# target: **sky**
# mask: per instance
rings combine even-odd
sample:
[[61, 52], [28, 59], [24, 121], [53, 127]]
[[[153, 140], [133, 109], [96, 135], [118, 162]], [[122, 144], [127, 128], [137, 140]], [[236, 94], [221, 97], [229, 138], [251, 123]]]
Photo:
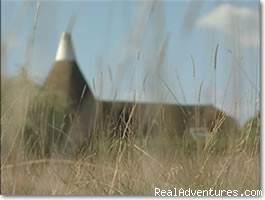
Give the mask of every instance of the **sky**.
[[25, 64], [32, 80], [40, 84], [44, 82], [54, 62], [58, 45], [62, 32], [67, 31], [71, 32], [77, 61], [88, 83], [96, 96], [105, 100], [110, 100], [115, 98], [119, 100], [178, 103], [185, 104], [213, 104], [235, 117], [242, 123], [257, 112], [260, 107], [260, 52], [259, 1], [255, 0], [249, 1], [172, 1], [50, 1], [40, 1], [38, 13], [36, 1], [11, 1], [3, 0], [1, 8], [1, 63], [3, 76], [11, 76], [19, 73]]

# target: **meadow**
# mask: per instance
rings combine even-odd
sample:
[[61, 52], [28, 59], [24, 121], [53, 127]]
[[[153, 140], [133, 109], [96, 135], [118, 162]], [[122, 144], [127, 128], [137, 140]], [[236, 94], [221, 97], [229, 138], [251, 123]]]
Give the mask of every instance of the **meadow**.
[[[68, 135], [64, 130], [65, 102], [62, 98], [52, 99], [48, 96], [44, 86], [36, 83], [29, 78], [29, 72], [30, 68], [26, 66], [17, 76], [11, 76], [1, 73], [1, 194], [6, 195], [144, 195], [153, 196], [157, 187], [165, 190], [176, 189], [210, 190], [238, 190], [238, 193], [242, 193], [246, 190], [259, 190], [261, 186], [260, 123], [260, 112], [254, 116], [250, 116], [248, 121], [241, 125], [239, 133], [235, 134], [231, 133], [223, 135], [214, 130], [208, 133], [207, 137], [192, 138], [175, 135], [169, 135], [161, 128], [160, 134], [144, 136], [136, 132], [137, 127], [131, 127], [127, 129], [133, 137], [121, 137], [109, 138], [106, 133], [111, 132], [107, 126], [93, 129], [93, 135], [85, 147], [84, 145], [76, 155], [68, 154], [57, 133]], [[160, 47], [154, 54], [151, 50], [150, 60], [154, 60], [159, 73], [162, 68], [167, 52], [168, 39], [162, 39]], [[30, 63], [35, 35], [37, 29], [39, 8], [37, 6], [31, 38], [27, 44], [26, 63]], [[218, 45], [215, 44], [216, 49], [212, 52], [214, 76], [211, 86], [215, 87], [214, 98], [218, 98], [216, 88], [218, 75], [216, 67], [217, 63]], [[160, 36], [163, 20], [159, 20], [160, 14], [153, 22], [155, 30], [151, 29], [151, 33], [155, 32], [152, 44]], [[139, 30], [131, 41], [132, 45], [140, 41], [143, 24], [140, 16], [135, 30]], [[183, 77], [193, 82], [196, 75], [195, 71], [200, 71], [191, 55], [191, 66], [192, 72], [189, 77]], [[114, 79], [121, 81], [127, 81], [122, 77], [126, 73], [121, 67], [120, 72]], [[187, 30], [193, 23], [192, 15], [185, 20]], [[177, 89], [166, 86], [166, 92], [174, 94]], [[236, 93], [243, 84], [238, 83], [232, 90]], [[195, 91], [200, 105], [201, 88], [202, 82], [199, 91]], [[156, 6], [154, 1], [150, 7], [150, 17]], [[153, 90], [164, 88], [157, 85], [151, 84]], [[234, 71], [231, 76], [232, 81], [238, 75]], [[223, 100], [228, 95], [224, 91]], [[55, 136], [51, 140], [47, 140], [51, 135]], [[222, 126], [221, 122], [215, 126]], [[180, 82], [178, 76], [175, 80]], [[211, 70], [208, 75], [213, 75]], [[182, 94], [184, 89], [180, 87]], [[258, 95], [252, 98], [258, 99]]]
[[[45, 142], [46, 134], [50, 134], [47, 127], [50, 121], [49, 109], [55, 108], [53, 114], [57, 117], [52, 117], [55, 127], [59, 127], [62, 122], [62, 103], [50, 102], [45, 96], [45, 90], [21, 75], [11, 78], [2, 77], [2, 97], [1, 105], [2, 109], [1, 122], [2, 129], [1, 140], [1, 164], [2, 180], [1, 188], [3, 194], [26, 195], [154, 195], [154, 188], [158, 187], [162, 189], [180, 188], [187, 189], [228, 189], [242, 192], [247, 189], [252, 190], [260, 188], [260, 123], [259, 116], [249, 120], [242, 129], [241, 133], [232, 137], [226, 137], [209, 132], [209, 137], [197, 140], [193, 138], [169, 137], [162, 133], [153, 137], [119, 138], [112, 139], [102, 136], [93, 138], [91, 148], [85, 148], [78, 154], [71, 157], [56, 151], [55, 145], [59, 142], [55, 141], [47, 147], [52, 149], [51, 154], [47, 157], [45, 153], [47, 146]], [[97, 134], [100, 130], [95, 130]]]

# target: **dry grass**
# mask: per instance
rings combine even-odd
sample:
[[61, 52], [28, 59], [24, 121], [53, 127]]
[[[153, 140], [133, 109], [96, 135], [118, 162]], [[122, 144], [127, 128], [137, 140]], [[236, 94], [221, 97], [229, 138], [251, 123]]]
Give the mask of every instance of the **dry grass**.
[[[245, 128], [243, 133], [237, 136], [225, 138], [218, 135], [214, 128], [206, 140], [194, 140], [190, 138], [185, 138], [166, 136], [163, 132], [155, 136], [143, 138], [117, 138], [113, 140], [103, 136], [93, 138], [92, 145], [80, 150], [78, 154], [70, 156], [57, 151], [59, 145], [57, 134], [65, 134], [63, 127], [64, 107], [60, 99], [55, 101], [47, 99], [46, 94], [41, 86], [37, 86], [28, 80], [27, 76], [21, 75], [14, 78], [6, 78], [2, 76], [1, 101], [2, 112], [1, 117], [1, 180], [1, 189], [3, 194], [22, 195], [120, 195], [154, 195], [154, 188], [158, 187], [162, 189], [182, 188], [201, 189], [236, 189], [240, 192], [253, 189], [260, 189], [260, 139], [259, 118], [255, 123], [251, 120]], [[168, 41], [167, 37], [158, 53], [157, 65], [158, 75], [164, 62]], [[111, 132], [111, 130], [94, 129], [94, 133], [105, 132]], [[214, 65], [215, 69], [218, 49], [217, 45], [215, 53]], [[127, 122], [123, 131], [129, 131], [134, 130], [129, 128]], [[193, 66], [193, 78], [195, 75], [195, 65], [191, 55]], [[36, 16], [33, 31], [34, 38], [37, 20]], [[223, 120], [222, 116], [216, 126], [221, 126]], [[115, 79], [122, 80], [122, 73]], [[182, 87], [180, 87], [184, 100], [185, 96]], [[52, 136], [52, 140], [47, 140], [47, 136]], [[126, 51], [125, 59], [130, 56]], [[172, 93], [171, 88], [166, 88]], [[146, 79], [143, 83], [144, 89]], [[31, 55], [27, 55], [28, 60]], [[201, 94], [200, 87], [199, 98]]]
[[[40, 105], [44, 103], [48, 104], [44, 97], [42, 89], [27, 81], [17, 78], [10, 80], [3, 79], [2, 98], [2, 114], [1, 118], [2, 132], [2, 167], [2, 194], [32, 194], [75, 195], [79, 194], [94, 195], [112, 194], [137, 195], [153, 195], [155, 186], [165, 189], [178, 188], [207, 189], [211, 188], [218, 189], [236, 189], [240, 191], [247, 189], [260, 189], [260, 175], [259, 130], [257, 122], [249, 122], [246, 129], [246, 133], [229, 140], [225, 140], [221, 137], [217, 137], [213, 131], [206, 142], [177, 138], [171, 138], [160, 136], [127, 140], [123, 138], [112, 140], [103, 137], [94, 139], [93, 148], [83, 151], [73, 157], [67, 157], [57, 152], [51, 144], [52, 153], [50, 158], [46, 158], [41, 150], [34, 154], [28, 154], [26, 150], [32, 147], [30, 143], [25, 143], [23, 137], [28, 137], [27, 132], [31, 133], [27, 128], [29, 124], [37, 121], [27, 117], [29, 113], [36, 104]], [[40, 131], [42, 130], [45, 138], [45, 125], [49, 117], [46, 113], [44, 105], [41, 110], [33, 114], [35, 119], [40, 115], [43, 123], [35, 124]], [[38, 138], [39, 142], [39, 149], [45, 146], [42, 138]]]

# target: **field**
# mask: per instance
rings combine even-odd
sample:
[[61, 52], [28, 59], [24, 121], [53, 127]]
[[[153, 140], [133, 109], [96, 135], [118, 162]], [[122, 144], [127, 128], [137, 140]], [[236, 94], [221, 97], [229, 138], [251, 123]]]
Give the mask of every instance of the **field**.
[[[170, 134], [161, 126], [157, 134], [140, 134], [136, 125], [125, 123], [123, 128], [114, 130], [125, 134], [117, 134], [117, 137], [109, 137], [111, 121], [101, 127], [94, 126], [91, 136], [76, 154], [70, 153], [59, 135], [67, 136], [65, 118], [67, 104], [64, 97], [50, 98], [43, 84], [38, 84], [30, 78], [30, 70], [38, 71], [35, 55], [38, 50], [47, 48], [47, 52], [38, 63], [49, 63], [51, 48], [47, 45], [55, 41], [49, 37], [54, 37], [49, 19], [60, 14], [58, 11], [63, 4], [29, 2], [17, 15], [9, 31], [2, 31], [7, 35], [1, 47], [1, 111], [1, 193], [5, 195], [142, 195], [155, 196], [155, 187], [164, 190], [182, 189], [203, 190], [237, 190], [239, 194], [247, 190], [261, 190], [260, 111], [253, 116], [254, 108], [247, 105], [255, 105], [255, 111], [260, 109], [259, 62], [259, 47], [244, 47], [236, 40], [242, 37], [237, 36], [239, 29], [216, 40], [219, 36], [219, 27], [223, 28], [224, 23], [217, 27], [216, 35], [196, 29], [195, 22], [199, 16], [200, 3], [196, 4], [198, 8], [188, 7], [182, 22], [172, 38], [166, 28], [166, 24], [170, 22], [169, 27], [174, 27], [176, 18], [170, 19], [176, 11], [165, 17], [172, 6], [165, 1], [165, 11], [161, 2], [153, 1], [143, 6], [140, 11], [132, 14], [136, 18], [134, 26], [128, 28], [128, 36], [114, 41], [124, 40], [125, 45], [121, 46], [117, 66], [109, 66], [107, 58], [115, 59], [116, 54], [106, 54], [106, 64], [103, 56], [95, 59], [95, 66], [89, 66], [87, 59], [96, 57], [92, 50], [100, 45], [110, 52], [119, 48], [116, 44], [112, 46], [110, 40], [127, 32], [116, 34], [122, 28], [107, 30], [112, 36], [108, 37], [96, 26], [89, 25], [90, 15], [86, 16], [81, 20], [76, 32], [72, 30], [75, 22], [71, 15], [67, 28], [79, 37], [88, 34], [98, 37], [82, 38], [76, 41], [79, 56], [91, 69], [87, 73], [98, 70], [93, 81], [93, 94], [99, 97], [111, 87], [104, 90], [103, 86], [112, 85], [113, 92], [118, 86], [133, 85], [133, 80], [155, 99], [166, 94], [178, 104], [179, 97], [201, 105], [205, 99], [211, 101], [215, 105], [219, 102], [231, 101], [235, 111], [249, 110], [249, 118], [240, 128], [239, 134], [231, 130], [224, 134], [220, 134], [213, 128], [206, 137], [181, 136], [177, 134]], [[25, 48], [25, 65], [19, 67], [19, 72], [8, 75], [4, 64], [18, 58], [7, 54], [15, 50], [8, 38], [10, 32], [14, 35], [14, 40], [20, 38], [16, 25], [24, 26], [22, 20], [33, 23], [25, 28], [29, 30], [29, 40]], [[82, 15], [91, 13], [82, 9], [101, 8], [101, 4], [94, 4], [88, 1], [76, 4]], [[236, 14], [240, 13], [234, 5], [224, 4], [221, 10], [235, 11]], [[225, 27], [230, 30], [242, 21], [233, 21], [228, 17], [231, 26]], [[49, 32], [45, 42], [35, 43], [40, 41], [36, 35], [44, 37]], [[200, 39], [194, 38], [194, 34], [199, 38], [200, 34], [204, 35], [203, 46]], [[138, 77], [134, 70], [144, 72]], [[216, 127], [222, 126], [222, 121], [215, 123]], [[121, 22], [126, 28], [129, 20]], [[62, 8], [63, 20], [67, 12]], [[215, 25], [220, 21], [214, 19], [214, 23], [206, 24]], [[218, 108], [228, 111], [222, 106], [220, 102]], [[175, 87], [166, 84], [173, 81]], [[224, 13], [217, 11], [217, 17]], [[206, 5], [219, 6], [208, 2]], [[32, 15], [24, 15], [30, 10]], [[55, 5], [59, 8], [48, 9]], [[133, 73], [136, 79], [130, 79]], [[55, 27], [60, 31], [62, 26]], [[245, 45], [253, 41], [249, 39]], [[246, 15], [252, 12], [242, 12]], [[251, 15], [250, 19], [257, 19]], [[170, 59], [177, 63], [169, 62]], [[129, 11], [125, 9], [123, 14]], [[82, 66], [84, 70], [88, 66]], [[120, 23], [115, 21], [114, 25]]]
[[[112, 139], [105, 137], [95, 137], [92, 148], [87, 148], [74, 157], [60, 154], [53, 149], [51, 157], [45, 157], [45, 135], [47, 115], [46, 109], [50, 103], [45, 101], [44, 92], [42, 88], [21, 77], [2, 78], [2, 114], [1, 118], [2, 132], [1, 144], [2, 152], [1, 160], [2, 182], [2, 194], [55, 195], [106, 195], [110, 194], [119, 195], [154, 195], [154, 188], [169, 189], [173, 188], [194, 189], [228, 189], [242, 192], [247, 189], [252, 190], [260, 188], [260, 146], [259, 119], [256, 118], [247, 123], [244, 128], [244, 134], [240, 134], [231, 138], [213, 136], [206, 139], [195, 140], [191, 138], [183, 138], [179, 137], [171, 138], [162, 135], [163, 133], [156, 137], [127, 139], [121, 138]], [[42, 109], [32, 113], [32, 106], [38, 104]], [[34, 132], [28, 128], [32, 122], [36, 122]], [[37, 135], [33, 143], [25, 142], [30, 138]], [[41, 117], [41, 124], [36, 119]]]

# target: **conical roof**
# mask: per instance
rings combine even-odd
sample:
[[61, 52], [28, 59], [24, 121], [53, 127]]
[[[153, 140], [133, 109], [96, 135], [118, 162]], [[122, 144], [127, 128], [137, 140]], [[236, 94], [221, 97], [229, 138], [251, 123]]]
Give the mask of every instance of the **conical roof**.
[[45, 85], [49, 92], [55, 94], [53, 96], [62, 98], [67, 99], [67, 103], [75, 106], [80, 102], [82, 95], [83, 97], [84, 88], [86, 88], [86, 92], [90, 92], [86, 82], [80, 70], [75, 58], [74, 48], [73, 47], [70, 33], [63, 32], [58, 47], [56, 56], [55, 61], [47, 79]]
[[64, 32], [63, 32], [61, 37], [57, 51], [56, 58], [55, 60], [58, 61], [64, 60], [69, 60], [74, 61], [75, 59], [75, 55], [73, 47], [70, 33]]

